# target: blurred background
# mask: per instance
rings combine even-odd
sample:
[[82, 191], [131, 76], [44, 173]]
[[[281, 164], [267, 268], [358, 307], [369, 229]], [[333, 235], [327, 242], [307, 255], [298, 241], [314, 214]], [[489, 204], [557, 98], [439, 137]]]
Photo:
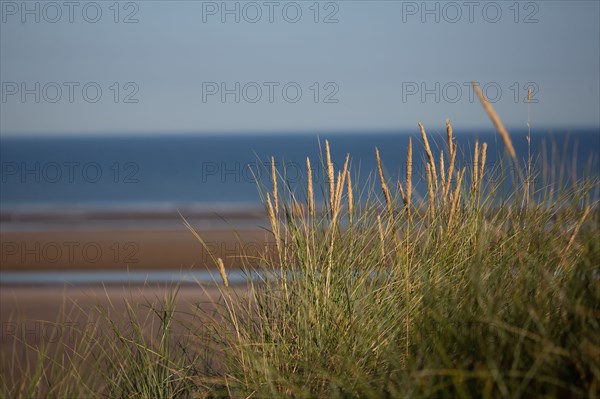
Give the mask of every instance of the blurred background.
[[477, 81], [511, 132], [521, 158], [527, 155], [528, 120], [535, 149], [554, 143], [558, 151], [572, 158], [575, 172], [598, 171], [597, 155], [600, 144], [600, 4], [596, 1], [427, 2], [393, 1], [69, 1], [0, 1], [0, 144], [1, 168], [0, 219], [3, 270], [109, 269], [113, 270], [212, 267], [211, 259], [182, 224], [182, 214], [202, 233], [214, 252], [232, 261], [242, 249], [257, 248], [266, 243], [259, 184], [267, 184], [270, 156], [301, 195], [307, 155], [319, 171], [319, 153], [325, 139], [331, 141], [334, 162], [342, 165], [346, 152], [353, 156], [353, 169], [362, 183], [367, 183], [374, 168], [374, 147], [380, 148], [389, 178], [402, 174], [407, 137], [419, 138], [417, 122], [423, 123], [437, 146], [443, 146], [445, 120], [449, 117], [467, 152], [476, 138], [491, 143], [493, 164], [504, 151], [470, 85]]

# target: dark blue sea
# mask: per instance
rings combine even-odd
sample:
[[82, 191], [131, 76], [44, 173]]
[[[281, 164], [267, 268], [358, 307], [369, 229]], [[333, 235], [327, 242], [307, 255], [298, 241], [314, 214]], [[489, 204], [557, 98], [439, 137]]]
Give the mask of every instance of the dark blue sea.
[[[53, 212], [57, 210], [140, 210], [153, 211], [195, 207], [208, 210], [260, 206], [259, 185], [269, 185], [270, 156], [274, 156], [279, 172], [284, 174], [292, 191], [303, 199], [306, 181], [305, 158], [309, 156], [315, 172], [314, 180], [325, 188], [321, 158], [326, 138], [330, 141], [334, 163], [341, 168], [347, 153], [351, 154], [353, 174], [360, 187], [373, 183], [376, 169], [375, 147], [379, 148], [387, 175], [391, 180], [404, 175], [409, 131], [365, 132], [360, 133], [256, 135], [252, 134], [202, 135], [105, 136], [21, 137], [9, 136], [0, 139], [1, 176], [0, 209], [4, 216], [14, 212]], [[512, 131], [511, 135], [520, 160], [525, 162], [530, 151], [541, 162], [544, 151], [546, 161], [558, 157], [567, 172], [579, 176], [588, 173], [599, 175], [600, 129], [558, 130], [531, 131], [531, 148], [527, 147], [527, 130]], [[494, 131], [461, 132], [458, 128], [454, 135], [465, 158], [456, 162], [464, 167], [470, 162], [475, 139], [488, 143], [488, 171], [498, 165], [504, 149], [501, 139]], [[412, 132], [416, 181], [425, 178], [420, 158], [424, 157], [420, 136], [417, 130]], [[443, 129], [428, 131], [432, 147], [447, 150], [446, 135]], [[423, 195], [423, 186], [417, 183], [417, 195]]]

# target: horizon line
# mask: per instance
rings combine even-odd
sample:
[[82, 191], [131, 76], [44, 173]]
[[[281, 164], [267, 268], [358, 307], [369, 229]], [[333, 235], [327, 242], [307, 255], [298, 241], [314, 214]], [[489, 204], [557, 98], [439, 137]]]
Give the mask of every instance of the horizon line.
[[[383, 134], [399, 134], [403, 135], [415, 133], [419, 133], [418, 124], [413, 127], [370, 128], [334, 129], [269, 129], [261, 130], [257, 129], [247, 130], [179, 130], [175, 131], [159, 130], [144, 131], [140, 130], [108, 131], [87, 131], [83, 132], [67, 131], [32, 132], [33, 131], [21, 132], [17, 131], [5, 132], [0, 131], [0, 139], [7, 138], [70, 138], [77, 137], [82, 138], [87, 137], [91, 138], [108, 137], [139, 137], [148, 136], [161, 137], [172, 136], [177, 137], [186, 136], [191, 137], [238, 136], [266, 136], [287, 135], [291, 136], [340, 135], [354, 135], [374, 133]], [[600, 126], [582, 125], [580, 126], [557, 126], [531, 127], [531, 134], [577, 131], [600, 131]], [[453, 125], [455, 134], [474, 133], [485, 133], [498, 131], [492, 126], [472, 126], [462, 127]], [[521, 132], [528, 129], [527, 125], [521, 126], [507, 126], [508, 131], [517, 131]], [[444, 125], [437, 128], [429, 128], [430, 131], [446, 130]]]

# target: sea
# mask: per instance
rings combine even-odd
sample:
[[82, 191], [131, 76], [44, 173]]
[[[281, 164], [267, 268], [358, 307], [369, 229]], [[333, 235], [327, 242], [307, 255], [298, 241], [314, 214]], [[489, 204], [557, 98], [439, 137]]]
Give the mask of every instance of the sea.
[[[0, 136], [0, 220], [5, 224], [15, 217], [59, 218], [66, 214], [109, 213], [119, 212], [131, 215], [171, 214], [175, 209], [199, 212], [226, 212], [262, 208], [261, 194], [271, 189], [270, 168], [272, 156], [287, 193], [303, 200], [306, 190], [306, 158], [310, 158], [317, 195], [322, 198], [327, 183], [324, 165], [325, 140], [329, 141], [333, 162], [337, 169], [343, 166], [346, 154], [350, 154], [353, 182], [362, 192], [377, 181], [375, 149], [379, 149], [387, 178], [404, 180], [408, 139], [412, 136], [414, 155], [415, 196], [425, 196], [424, 151], [419, 133], [400, 130], [326, 133], [212, 134], [184, 134], [122, 135]], [[543, 162], [562, 167], [564, 178], [600, 175], [600, 129], [564, 129], [529, 130], [525, 129], [510, 131], [519, 160], [523, 165], [531, 158], [540, 166]], [[476, 140], [488, 143], [486, 170], [499, 173], [505, 150], [500, 136], [493, 130], [455, 131], [454, 137], [459, 149], [457, 165], [469, 167]], [[448, 165], [446, 131], [442, 129], [427, 132], [434, 153], [444, 150]]]

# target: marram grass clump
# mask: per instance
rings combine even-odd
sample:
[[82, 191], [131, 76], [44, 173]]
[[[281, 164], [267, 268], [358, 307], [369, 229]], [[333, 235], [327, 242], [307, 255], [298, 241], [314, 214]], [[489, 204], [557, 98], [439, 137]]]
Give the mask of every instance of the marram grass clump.
[[[315, 212], [311, 160], [307, 160], [306, 200], [283, 184], [280, 194], [275, 183], [266, 195], [270, 224], [278, 248], [274, 256], [265, 255], [258, 270], [265, 276], [262, 283], [250, 282], [248, 295], [242, 298], [225, 287], [222, 293], [228, 305], [222, 315], [229, 328], [218, 330], [219, 338], [225, 341], [223, 373], [205, 394], [214, 397], [382, 398], [431, 397], [466, 398], [597, 397], [600, 387], [600, 242], [597, 181], [583, 178], [572, 189], [541, 195], [550, 191], [523, 182], [537, 181], [527, 174], [537, 173], [536, 167], [500, 174], [512, 180], [513, 191], [502, 201], [498, 201], [500, 180], [486, 176], [487, 143], [476, 143], [471, 159], [458, 159], [451, 123], [447, 121], [447, 148], [437, 156], [431, 149], [424, 126], [419, 124], [426, 165], [427, 192], [424, 198], [413, 199], [412, 139], [408, 142], [406, 180], [393, 182], [386, 180], [384, 162], [375, 148], [379, 188], [362, 195], [350, 181], [351, 163], [347, 159], [341, 171], [334, 170], [329, 141], [325, 141], [326, 201], [320, 212]], [[501, 133], [508, 157], [504, 161], [508, 170], [519, 168], [510, 137], [489, 104], [481, 99]], [[305, 200], [307, 212], [300, 215], [294, 211]]]

